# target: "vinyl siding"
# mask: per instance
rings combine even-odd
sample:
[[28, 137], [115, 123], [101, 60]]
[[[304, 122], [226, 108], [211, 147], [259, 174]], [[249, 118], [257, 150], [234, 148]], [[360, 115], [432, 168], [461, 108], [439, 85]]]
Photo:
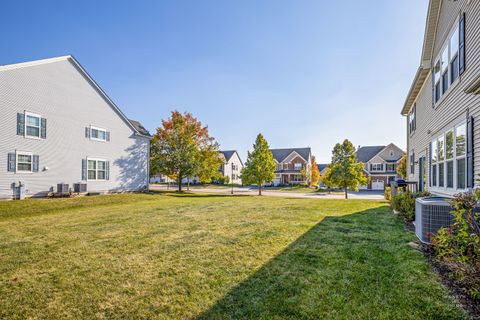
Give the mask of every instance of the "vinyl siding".
[[[480, 95], [465, 94], [464, 90], [480, 72], [480, 1], [472, 1], [467, 5], [468, 0], [456, 1], [458, 2], [442, 1], [435, 41], [432, 64], [442, 48], [443, 43], [450, 31], [460, 12], [466, 12], [466, 71], [448, 91], [436, 106], [432, 108], [432, 76], [430, 72], [416, 100], [416, 116], [417, 126], [414, 133], [408, 135], [408, 121], [407, 125], [407, 153], [415, 152], [415, 162], [421, 155], [425, 155], [427, 163], [429, 159], [429, 145], [432, 139], [458, 122], [465, 119], [468, 111], [474, 118], [474, 165], [475, 175], [480, 174]], [[419, 168], [417, 163], [415, 167], [415, 174], [407, 176], [409, 180], [418, 181]], [[455, 190], [444, 190], [440, 193], [453, 194]], [[428, 169], [426, 173], [429, 182]], [[408, 171], [410, 165], [408, 157]]]
[[[133, 190], [141, 188], [148, 184], [149, 139], [136, 135], [130, 126], [105, 99], [75, 65], [69, 59], [54, 62], [25, 67], [0, 70], [0, 117], [2, 121], [0, 128], [0, 198], [11, 198], [12, 194], [11, 184], [20, 181], [25, 183], [28, 195], [44, 195], [47, 191], [56, 190], [57, 183], [68, 183], [71, 187], [82, 180], [82, 160], [88, 157], [105, 159], [110, 162], [110, 179], [106, 181], [87, 181], [88, 191], [95, 191], [99, 192]], [[16, 134], [17, 114], [26, 111], [36, 113], [47, 119], [47, 139], [30, 139]], [[26, 174], [7, 172], [7, 154], [17, 150], [27, 151], [40, 156], [40, 172]], [[107, 142], [92, 141], [85, 137], [85, 127], [90, 125], [104, 128], [110, 131], [111, 139]]]

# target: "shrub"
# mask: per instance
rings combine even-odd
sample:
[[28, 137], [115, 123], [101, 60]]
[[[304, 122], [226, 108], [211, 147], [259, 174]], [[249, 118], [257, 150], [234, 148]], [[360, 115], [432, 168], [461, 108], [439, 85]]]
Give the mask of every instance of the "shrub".
[[384, 192], [384, 196], [385, 200], [390, 201], [391, 199], [391, 187], [386, 187]]
[[480, 237], [479, 214], [474, 211], [479, 199], [480, 194], [478, 190], [474, 193], [470, 192], [455, 195], [451, 203], [453, 208], [454, 224], [448, 228], [441, 228], [437, 235], [433, 235], [432, 245], [434, 249], [437, 259], [448, 266], [452, 270], [453, 276], [462, 282], [467, 290], [473, 298], [480, 299]]
[[406, 192], [399, 193], [391, 198], [391, 205], [394, 210], [398, 211], [400, 215], [407, 221], [413, 221], [415, 218], [415, 199], [419, 197], [425, 197], [431, 194], [425, 191], [413, 193], [408, 190], [404, 191]]

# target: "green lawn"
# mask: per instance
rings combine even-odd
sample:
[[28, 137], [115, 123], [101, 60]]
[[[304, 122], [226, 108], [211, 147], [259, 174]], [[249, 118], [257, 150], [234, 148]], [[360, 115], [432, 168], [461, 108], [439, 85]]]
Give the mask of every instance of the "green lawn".
[[119, 195], [72, 199], [32, 200], [17, 202], [0, 202], [0, 319], [132, 319], [440, 319], [458, 319], [464, 316], [441, 285], [421, 254], [406, 244], [415, 238], [405, 231], [403, 225], [389, 210], [385, 203], [355, 200], [329, 200], [265, 197], [155, 194], [151, 195]]

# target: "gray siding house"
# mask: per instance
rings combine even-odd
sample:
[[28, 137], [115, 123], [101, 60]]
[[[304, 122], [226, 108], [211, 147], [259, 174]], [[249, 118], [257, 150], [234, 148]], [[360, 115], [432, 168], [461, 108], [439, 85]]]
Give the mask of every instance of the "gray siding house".
[[0, 137], [0, 198], [12, 199], [15, 186], [21, 182], [25, 187], [28, 196], [43, 196], [52, 191], [56, 191], [57, 184], [62, 183], [69, 184], [70, 188], [76, 183], [86, 183], [88, 192], [117, 192], [143, 189], [148, 187], [149, 169], [149, 146], [150, 134], [139, 122], [128, 119], [71, 55], [50, 59], [0, 66]]
[[419, 67], [401, 112], [407, 119], [407, 168], [408, 180], [417, 182], [420, 190], [428, 189], [432, 193], [449, 196], [473, 188], [480, 171], [480, 134], [478, 124], [480, 112], [480, 0], [462, 0], [454, 1], [430, 0], [429, 5], [422, 53]]
[[[311, 179], [311, 163], [312, 155], [310, 147], [304, 148], [269, 149], [271, 151], [276, 165], [275, 176], [273, 183], [274, 186], [283, 185], [289, 185], [308, 184]], [[301, 174], [304, 173], [306, 177]]]

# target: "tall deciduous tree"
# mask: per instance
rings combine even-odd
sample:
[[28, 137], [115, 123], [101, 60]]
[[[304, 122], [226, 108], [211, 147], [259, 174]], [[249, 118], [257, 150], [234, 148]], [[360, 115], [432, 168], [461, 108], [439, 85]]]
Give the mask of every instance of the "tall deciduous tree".
[[403, 155], [398, 165], [396, 170], [398, 174], [399, 174], [402, 179], [405, 179], [407, 175], [407, 156], [405, 155]]
[[262, 187], [264, 183], [271, 183], [275, 177], [275, 168], [276, 166], [273, 157], [273, 155], [269, 149], [269, 146], [262, 134], [258, 134], [252, 152], [248, 152], [247, 160], [244, 168], [242, 171], [242, 181], [246, 184], [257, 184], [260, 196], [262, 191]]
[[347, 189], [349, 188], [358, 191], [358, 186], [368, 184], [368, 179], [363, 172], [364, 164], [357, 161], [355, 146], [346, 138], [342, 144], [338, 143], [335, 146], [332, 152], [332, 162], [329, 167], [331, 171], [330, 174], [330, 179], [334, 185], [338, 186], [343, 188], [345, 193], [345, 199], [349, 198], [348, 197]]
[[218, 144], [213, 137], [209, 135], [207, 127], [202, 125], [192, 114], [188, 113], [183, 114], [177, 111], [173, 111], [170, 118], [166, 120], [162, 120], [162, 126], [158, 128], [152, 140], [151, 157], [152, 166], [157, 172], [171, 177], [174, 176], [178, 182], [178, 191], [182, 191], [182, 179], [186, 177], [190, 177], [201, 174], [203, 177], [213, 172], [212, 167], [218, 163], [217, 171], [221, 163], [218, 162], [220, 158], [218, 148]]
[[319, 185], [318, 184], [320, 179], [320, 172], [314, 156], [312, 156], [311, 159], [311, 165], [312, 169], [311, 178], [311, 186]]

